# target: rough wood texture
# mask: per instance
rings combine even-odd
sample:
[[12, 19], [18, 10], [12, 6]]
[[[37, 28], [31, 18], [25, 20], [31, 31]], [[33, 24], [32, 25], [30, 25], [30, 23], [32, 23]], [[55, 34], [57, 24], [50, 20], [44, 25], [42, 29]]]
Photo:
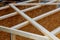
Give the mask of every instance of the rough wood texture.
[[47, 5], [40, 7], [36, 9], [25, 12], [26, 14], [32, 18], [36, 17], [40, 15], [50, 11], [56, 8], [58, 6], [54, 5]]
[[40, 31], [31, 24], [29, 24], [19, 29], [20, 30], [21, 30], [28, 32], [33, 33], [41, 35], [43, 35]]
[[37, 22], [43, 26], [48, 30], [51, 31], [60, 26], [60, 11], [58, 12], [57, 12], [54, 14], [44, 18], [38, 21]]
[[19, 36], [17, 34], [16, 39], [17, 40], [32, 40], [34, 39], [30, 39], [25, 37]]
[[60, 33], [56, 35], [60, 40]]
[[9, 37], [11, 37], [10, 33], [5, 32], [1, 31], [0, 32], [0, 40], [11, 40], [11, 38]]
[[33, 5], [19, 5], [21, 6], [16, 6], [21, 10], [26, 9], [27, 8], [35, 6]]
[[13, 9], [10, 7], [3, 10], [0, 10], [0, 16], [2, 16], [6, 14], [8, 14], [14, 12], [14, 9]]
[[0, 21], [0, 25], [7, 26], [7, 27], [11, 27], [18, 24], [23, 22], [26, 21], [21, 15], [18, 14], [14, 16], [6, 19]]
[[[7, 14], [9, 14], [13, 12], [14, 12], [16, 11], [12, 8], [10, 7], [3, 10], [0, 10], [0, 16]], [[15, 6], [17, 7], [21, 10], [34, 6], [32, 5], [22, 5], [24, 6], [21, 5], [19, 6]]]

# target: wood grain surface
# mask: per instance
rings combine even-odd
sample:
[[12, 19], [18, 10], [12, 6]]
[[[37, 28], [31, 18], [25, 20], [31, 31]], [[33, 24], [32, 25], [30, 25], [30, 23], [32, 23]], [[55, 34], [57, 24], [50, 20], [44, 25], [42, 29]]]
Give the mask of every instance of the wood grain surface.
[[32, 18], [36, 17], [40, 15], [53, 10], [54, 8], [55, 10], [57, 6], [55, 5], [47, 5], [40, 7], [26, 12], [25, 13]]
[[5, 32], [1, 31], [0, 32], [0, 40], [11, 40], [11, 36], [10, 33]]

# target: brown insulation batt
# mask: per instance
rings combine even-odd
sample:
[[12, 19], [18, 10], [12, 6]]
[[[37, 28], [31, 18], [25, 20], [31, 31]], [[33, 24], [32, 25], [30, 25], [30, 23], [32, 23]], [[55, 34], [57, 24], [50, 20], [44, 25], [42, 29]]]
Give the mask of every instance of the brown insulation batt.
[[[3, 10], [0, 10], [0, 16], [8, 14], [15, 12], [16, 11], [12, 8], [10, 7]], [[34, 6], [32, 5], [21, 5], [19, 6], [15, 6], [17, 7], [21, 10]]]
[[[11, 27], [15, 25], [21, 23], [27, 20], [23, 18], [23, 17], [18, 14], [12, 17], [0, 21], [0, 25], [7, 26], [7, 27]], [[29, 12], [29, 11], [25, 13], [28, 15], [33, 18], [44, 13], [56, 8], [56, 6], [50, 6], [50, 7], [48, 6], [46, 7], [46, 6], [39, 8], [36, 10], [35, 9]], [[28, 31], [32, 32], [32, 33], [35, 33], [35, 31], [37, 31], [36, 34], [40, 34], [41, 35], [41, 32], [34, 28], [34, 27], [32, 27], [33, 28], [33, 30], [35, 30], [35, 31], [30, 31], [29, 29]], [[17, 40], [19, 39], [21, 39], [21, 40], [31, 40], [24, 37], [19, 37], [18, 36], [16, 37], [17, 38]], [[28, 27], [27, 26], [31, 27], [30, 26], [33, 26], [30, 24], [25, 27], [20, 29], [23, 30], [27, 31]], [[4, 35], [1, 35], [2, 33], [0, 35], [3, 38], [5, 38], [4, 35], [6, 35], [5, 33]], [[6, 37], [6, 38], [10, 38], [10, 36], [9, 35], [11, 34], [7, 34], [9, 37]], [[1, 14], [0, 15], [6, 15], [1, 12]], [[6, 40], [6, 39], [2, 39], [2, 40]], [[24, 28], [27, 28], [27, 29], [24, 29]], [[48, 10], [46, 11], [47, 8]], [[38, 14], [37, 12], [39, 12]], [[35, 14], [33, 15], [33, 13]], [[46, 9], [43, 8], [46, 8]], [[41, 10], [41, 11], [38, 10]], [[8, 14], [9, 12], [7, 13]], [[36, 11], [38, 11], [36, 12]], [[21, 19], [23, 19], [21, 20]], [[48, 7], [49, 7], [49, 8]], [[43, 10], [44, 9], [44, 10]], [[41, 13], [40, 12], [41, 12]], [[32, 15], [33, 15], [33, 16]], [[31, 28], [30, 29], [31, 29]], [[0, 31], [1, 32], [1, 31]]]
[[60, 37], [60, 33], [56, 35], [59, 39]]
[[36, 21], [48, 30], [48, 31], [52, 31], [56, 28], [60, 26], [60, 11], [58, 12], [57, 12], [54, 14], [44, 18], [38, 21]]

